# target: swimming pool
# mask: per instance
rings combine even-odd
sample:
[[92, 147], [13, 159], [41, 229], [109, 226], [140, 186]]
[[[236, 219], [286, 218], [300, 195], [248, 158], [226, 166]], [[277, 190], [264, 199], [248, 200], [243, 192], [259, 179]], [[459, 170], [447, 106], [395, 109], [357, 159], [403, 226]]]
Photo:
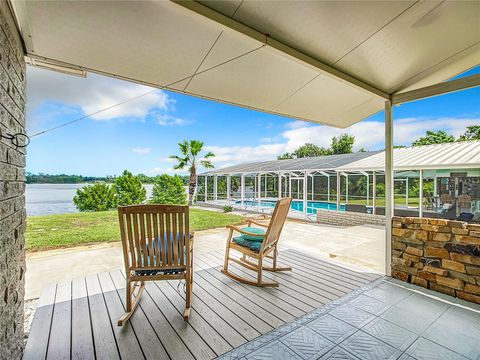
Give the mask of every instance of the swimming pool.
[[[317, 209], [330, 210], [337, 210], [337, 207], [335, 203], [316, 201], [307, 201], [307, 213], [311, 214], [315, 214]], [[234, 203], [241, 205], [249, 206], [266, 207], [275, 207], [276, 201], [264, 200], [259, 201], [257, 200], [245, 200], [243, 201], [237, 201]], [[291, 209], [296, 211], [303, 212], [303, 201], [292, 201]], [[340, 205], [340, 211], [345, 211], [345, 205]]]

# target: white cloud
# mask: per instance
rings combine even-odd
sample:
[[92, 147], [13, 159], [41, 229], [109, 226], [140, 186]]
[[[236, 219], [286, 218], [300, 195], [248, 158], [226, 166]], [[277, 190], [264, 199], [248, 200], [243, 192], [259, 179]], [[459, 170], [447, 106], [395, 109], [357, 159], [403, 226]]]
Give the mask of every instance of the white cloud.
[[186, 120], [182, 118], [175, 117], [167, 114], [155, 114], [155, 120], [159, 125], [164, 126], [181, 126], [186, 125], [191, 123], [191, 121]]
[[37, 68], [27, 67], [27, 74], [28, 78], [27, 89], [29, 97], [28, 106], [30, 110], [47, 101], [62, 103], [71, 106], [79, 106], [86, 115], [151, 91], [153, 92], [139, 98], [92, 116], [93, 120], [106, 120], [130, 117], [142, 119], [153, 109], [167, 110], [172, 106], [173, 102], [165, 92], [153, 88], [95, 74], [88, 74], [87, 78], [76, 77]]
[[210, 159], [216, 167], [223, 167], [223, 163], [229, 162], [231, 164], [245, 162], [249, 162], [269, 160], [275, 159], [277, 155], [283, 152], [285, 148], [285, 144], [268, 144], [256, 146], [234, 146], [230, 147], [208, 146], [205, 147], [205, 151], [212, 151], [216, 156]]
[[132, 152], [139, 154], [147, 154], [151, 152], [151, 148], [132, 148]]

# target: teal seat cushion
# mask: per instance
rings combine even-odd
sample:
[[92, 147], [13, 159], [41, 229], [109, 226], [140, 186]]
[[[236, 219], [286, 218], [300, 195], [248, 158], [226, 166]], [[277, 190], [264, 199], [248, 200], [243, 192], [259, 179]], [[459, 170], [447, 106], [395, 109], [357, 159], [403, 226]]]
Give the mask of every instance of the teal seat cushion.
[[[242, 230], [251, 233], [262, 235], [265, 235], [265, 231], [262, 229], [254, 227], [244, 227], [240, 229]], [[246, 240], [260, 242], [262, 242], [264, 238], [263, 236], [259, 236], [243, 234], [241, 236]]]
[[260, 251], [262, 244], [262, 242], [257, 240], [254, 241], [246, 239], [243, 236], [233, 237], [233, 242], [241, 246], [246, 247], [253, 251], [258, 253]]

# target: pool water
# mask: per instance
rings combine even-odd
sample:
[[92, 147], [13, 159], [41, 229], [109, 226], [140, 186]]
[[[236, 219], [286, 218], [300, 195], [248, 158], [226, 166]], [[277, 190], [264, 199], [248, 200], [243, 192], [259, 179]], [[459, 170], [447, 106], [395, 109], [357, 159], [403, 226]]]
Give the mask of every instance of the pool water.
[[[337, 210], [337, 207], [335, 203], [316, 201], [307, 201], [307, 213], [311, 214], [315, 214], [317, 209], [330, 210]], [[276, 201], [262, 200], [261, 201], [255, 200], [254, 201], [250, 200], [242, 201], [236, 201], [236, 204], [240, 204], [248, 206], [275, 207]], [[291, 205], [291, 209], [296, 211], [303, 212], [303, 201], [292, 201]], [[345, 205], [340, 205], [340, 211], [345, 211]]]

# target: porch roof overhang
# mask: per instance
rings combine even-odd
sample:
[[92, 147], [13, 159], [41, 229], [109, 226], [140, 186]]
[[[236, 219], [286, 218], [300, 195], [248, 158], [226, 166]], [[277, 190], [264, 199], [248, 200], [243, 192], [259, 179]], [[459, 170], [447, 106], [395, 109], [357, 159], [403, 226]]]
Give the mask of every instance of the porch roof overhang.
[[229, 1], [149, 1], [93, 2], [11, 1], [23, 39], [26, 54], [33, 64], [76, 74], [95, 72], [161, 88], [271, 113], [339, 127], [347, 127], [383, 109], [385, 101], [391, 99], [391, 95], [414, 90], [444, 81], [480, 63], [480, 3], [459, 1], [321, 2], [272, 1], [233, 0]]
[[[435, 170], [476, 169], [480, 169], [480, 141], [466, 141], [460, 142], [413, 147], [407, 148], [396, 148], [393, 152], [393, 156], [394, 170], [398, 171], [407, 170]], [[381, 152], [369, 157], [338, 167], [336, 171], [384, 171], [385, 167], [385, 152]]]

